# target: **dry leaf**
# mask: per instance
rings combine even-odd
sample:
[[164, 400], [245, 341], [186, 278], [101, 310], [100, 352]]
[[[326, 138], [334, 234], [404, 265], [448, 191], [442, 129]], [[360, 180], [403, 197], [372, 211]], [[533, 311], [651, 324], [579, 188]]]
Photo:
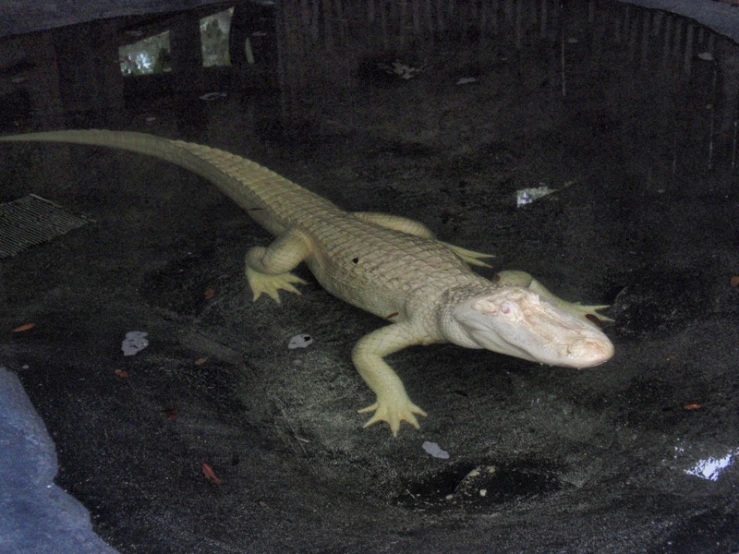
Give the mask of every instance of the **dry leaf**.
[[692, 404], [688, 404], [684, 406], [685, 411], [686, 410], [693, 411], [698, 410], [702, 408], [702, 404], [692, 403]]
[[199, 366], [202, 365], [207, 362], [208, 358], [206, 357], [201, 357], [203, 358], [199, 358], [194, 361], [194, 364]]
[[114, 371], [115, 375], [116, 375], [122, 379], [126, 379], [129, 377], [129, 373], [127, 371], [119, 369], [115, 369]]
[[730, 280], [730, 285], [731, 287], [735, 287], [739, 286], [739, 275], [734, 275], [736, 276], [732, 276]]
[[211, 288], [209, 288], [205, 290], [204, 295], [204, 299], [207, 300], [211, 300], [215, 295], [215, 290]]
[[222, 484], [222, 480], [217, 477], [214, 472], [212, 468], [209, 464], [202, 462], [202, 468], [205, 478], [213, 483], [218, 485]]
[[12, 329], [12, 332], [15, 333], [25, 332], [35, 328], [36, 324], [34, 323], [29, 322], [29, 323], [24, 324]]

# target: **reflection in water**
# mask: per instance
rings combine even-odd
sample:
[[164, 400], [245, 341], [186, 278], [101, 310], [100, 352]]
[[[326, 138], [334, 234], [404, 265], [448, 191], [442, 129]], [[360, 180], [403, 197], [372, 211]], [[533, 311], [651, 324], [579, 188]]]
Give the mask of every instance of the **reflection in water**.
[[719, 458], [711, 457], [699, 460], [693, 467], [685, 470], [687, 474], [699, 477], [706, 480], [717, 481], [721, 473], [733, 464], [737, 455], [739, 455], [739, 447]]
[[229, 34], [234, 8], [229, 9], [200, 19], [200, 27], [203, 67], [222, 66], [227, 66], [231, 65], [229, 53]]
[[131, 44], [119, 47], [119, 57], [121, 72], [123, 76], [134, 76], [170, 72], [172, 69], [170, 64], [171, 54], [169, 30]]
[[[119, 48], [119, 57], [121, 72], [123, 76], [136, 76], [172, 72], [171, 62], [170, 31], [165, 31]], [[229, 47], [229, 34], [234, 8], [223, 11], [200, 19], [200, 33], [203, 67], [230, 66]]]

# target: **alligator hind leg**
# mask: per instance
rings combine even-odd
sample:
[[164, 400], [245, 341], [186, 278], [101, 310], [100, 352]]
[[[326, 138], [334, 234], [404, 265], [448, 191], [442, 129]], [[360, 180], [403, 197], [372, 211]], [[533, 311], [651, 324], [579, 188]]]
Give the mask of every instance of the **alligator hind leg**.
[[612, 321], [614, 320], [597, 312], [610, 307], [607, 305], [583, 305], [578, 302], [572, 303], [564, 300], [556, 296], [543, 285], [527, 272], [515, 270], [505, 270], [497, 273], [496, 283], [505, 286], [518, 286], [526, 288], [538, 294], [552, 304], [577, 317], [581, 317], [591, 321], [593, 317], [600, 321]]
[[485, 267], [491, 267], [486, 263], [479, 260], [494, 257], [494, 255], [481, 253], [470, 250], [460, 247], [438, 240], [430, 229], [421, 223], [411, 219], [394, 215], [375, 212], [355, 212], [354, 215], [361, 220], [389, 229], [404, 233], [409, 235], [436, 241], [450, 249], [467, 264]]
[[267, 294], [280, 304], [279, 290], [283, 290], [297, 294], [301, 294], [293, 284], [305, 284], [307, 283], [290, 272], [309, 256], [312, 251], [312, 242], [302, 231], [291, 230], [278, 237], [269, 247], [252, 247], [245, 256], [245, 273], [253, 294], [254, 302], [263, 294]]

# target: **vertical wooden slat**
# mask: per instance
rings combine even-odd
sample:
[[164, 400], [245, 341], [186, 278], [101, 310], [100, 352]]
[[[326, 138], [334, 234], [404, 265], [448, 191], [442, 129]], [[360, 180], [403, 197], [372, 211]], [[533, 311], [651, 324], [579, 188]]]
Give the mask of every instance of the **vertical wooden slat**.
[[487, 41], [487, 28], [489, 8], [489, 4], [486, 0], [482, 0], [480, 15], [479, 20], [479, 45], [481, 49], [482, 49]]
[[674, 17], [668, 15], [665, 24], [665, 30], [663, 40], [662, 63], [662, 68], [665, 69], [669, 66], [669, 61], [671, 48], [671, 44], [673, 32]]
[[320, 11], [319, 0], [312, 0], [311, 23], [311, 31], [313, 44], [318, 44], [319, 40], [320, 31], [319, 24]]
[[632, 63], [636, 57], [637, 44], [638, 40], [639, 28], [639, 23], [638, 16], [636, 15], [632, 18], [630, 27], [628, 30], [628, 51], [629, 59]]
[[653, 18], [652, 17], [653, 24], [651, 28], [651, 36], [655, 37], [659, 37], [661, 32], [665, 17], [665, 12], [655, 12]]
[[523, 0], [515, 0], [514, 25], [515, 47], [517, 50], [521, 50], [522, 46], [523, 38], [523, 18]]
[[334, 6], [335, 14], [339, 32], [339, 48], [345, 48], [347, 44], [347, 36], [348, 32], [347, 27], [347, 23], [344, 17], [344, 13], [342, 0], [334, 0]]
[[291, 119], [289, 105], [289, 98], [287, 70], [286, 71], [287, 64], [288, 48], [286, 42], [286, 36], [284, 26], [284, 2], [277, 2], [275, 12], [275, 30], [278, 54], [277, 59], [277, 68], [278, 84], [280, 92], [280, 102], [281, 118], [285, 126]]
[[379, 7], [380, 9], [380, 16], [381, 32], [383, 44], [383, 48], [387, 51], [390, 47], [390, 41], [388, 31], [387, 10], [383, 2], [381, 2]]
[[501, 4], [502, 0], [493, 0], [493, 7], [491, 17], [491, 21], [492, 33], [496, 36], [500, 34], [501, 25], [500, 16]]
[[420, 38], [421, 32], [421, 16], [420, 12], [421, 6], [421, 0], [412, 0], [412, 9], [413, 27], [413, 31], [416, 36]]
[[546, 38], [547, 34], [549, 14], [549, 0], [541, 0], [541, 4], [540, 27], [540, 36], [542, 39]]
[[732, 126], [733, 126], [732, 142], [731, 151], [731, 167], [732, 171], [736, 170], [737, 166], [737, 158], [738, 154], [737, 150], [739, 146], [739, 91], [737, 91], [736, 97], [734, 117]]
[[679, 55], [682, 43], [682, 36], [684, 20], [681, 18], [676, 18], [675, 31], [673, 46], [672, 50], [672, 54], [675, 59], [679, 59]]
[[398, 20], [398, 43], [400, 50], [404, 49], [405, 43], [406, 23], [407, 13], [408, 9], [407, 0], [400, 0]]
[[311, 15], [310, 10], [309, 0], [300, 0], [301, 18], [301, 29], [308, 29], [310, 25], [310, 19]]
[[694, 48], [694, 35], [695, 29], [694, 25], [690, 24], [687, 27], [685, 47], [683, 62], [683, 73], [686, 77], [690, 76], [692, 69], [692, 63]]
[[649, 31], [651, 23], [651, 18], [652, 12], [645, 10], [643, 14], [642, 26], [641, 47], [640, 64], [642, 69], [646, 69], [648, 61], [648, 54], [649, 38], [650, 34]]
[[566, 97], [567, 89], [566, 62], [566, 51], [567, 27], [567, 13], [561, 0], [559, 7], [560, 37], [560, 62], [561, 84], [561, 93], [563, 98]]
[[327, 52], [332, 52], [334, 48], [334, 41], [332, 19], [333, 17], [331, 5], [331, 0], [322, 0], [322, 13], [324, 25], [323, 24], [324, 32], [324, 43]]
[[709, 114], [708, 143], [707, 162], [706, 166], [709, 171], [713, 169], [714, 159], [714, 142], [715, 126], [716, 110], [717, 92], [718, 70], [718, 65], [714, 60], [712, 63], [712, 73], [710, 93], [708, 104]]

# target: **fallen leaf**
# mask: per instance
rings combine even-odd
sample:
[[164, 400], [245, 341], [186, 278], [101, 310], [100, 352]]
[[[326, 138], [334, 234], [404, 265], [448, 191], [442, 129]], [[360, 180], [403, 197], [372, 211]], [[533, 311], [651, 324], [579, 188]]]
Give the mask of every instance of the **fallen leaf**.
[[129, 377], [129, 373], [127, 371], [119, 369], [115, 369], [113, 373], [122, 379], [126, 379]]
[[209, 464], [202, 462], [202, 468], [205, 478], [213, 483], [218, 485], [222, 484], [222, 480], [217, 477], [214, 472], [212, 468]]
[[698, 410], [702, 408], [702, 404], [693, 403], [692, 404], [688, 404], [683, 407], [686, 410], [693, 411]]
[[194, 364], [199, 366], [202, 365], [207, 362], [208, 358], [206, 357], [201, 357], [203, 358], [199, 358], [194, 361]]
[[215, 290], [211, 288], [209, 288], [205, 290], [204, 295], [205, 300], [211, 300], [215, 295]]
[[739, 275], [734, 275], [736, 276], [731, 277], [730, 281], [730, 285], [731, 287], [735, 287], [739, 286]]
[[166, 408], [166, 409], [162, 411], [165, 413], [168, 419], [172, 421], [176, 421], [178, 417], [178, 414], [175, 408]]
[[17, 327], [13, 329], [12, 330], [13, 333], [19, 333], [28, 331], [34, 328], [35, 328], [36, 324], [34, 323], [29, 322], [29, 323], [24, 324]]

